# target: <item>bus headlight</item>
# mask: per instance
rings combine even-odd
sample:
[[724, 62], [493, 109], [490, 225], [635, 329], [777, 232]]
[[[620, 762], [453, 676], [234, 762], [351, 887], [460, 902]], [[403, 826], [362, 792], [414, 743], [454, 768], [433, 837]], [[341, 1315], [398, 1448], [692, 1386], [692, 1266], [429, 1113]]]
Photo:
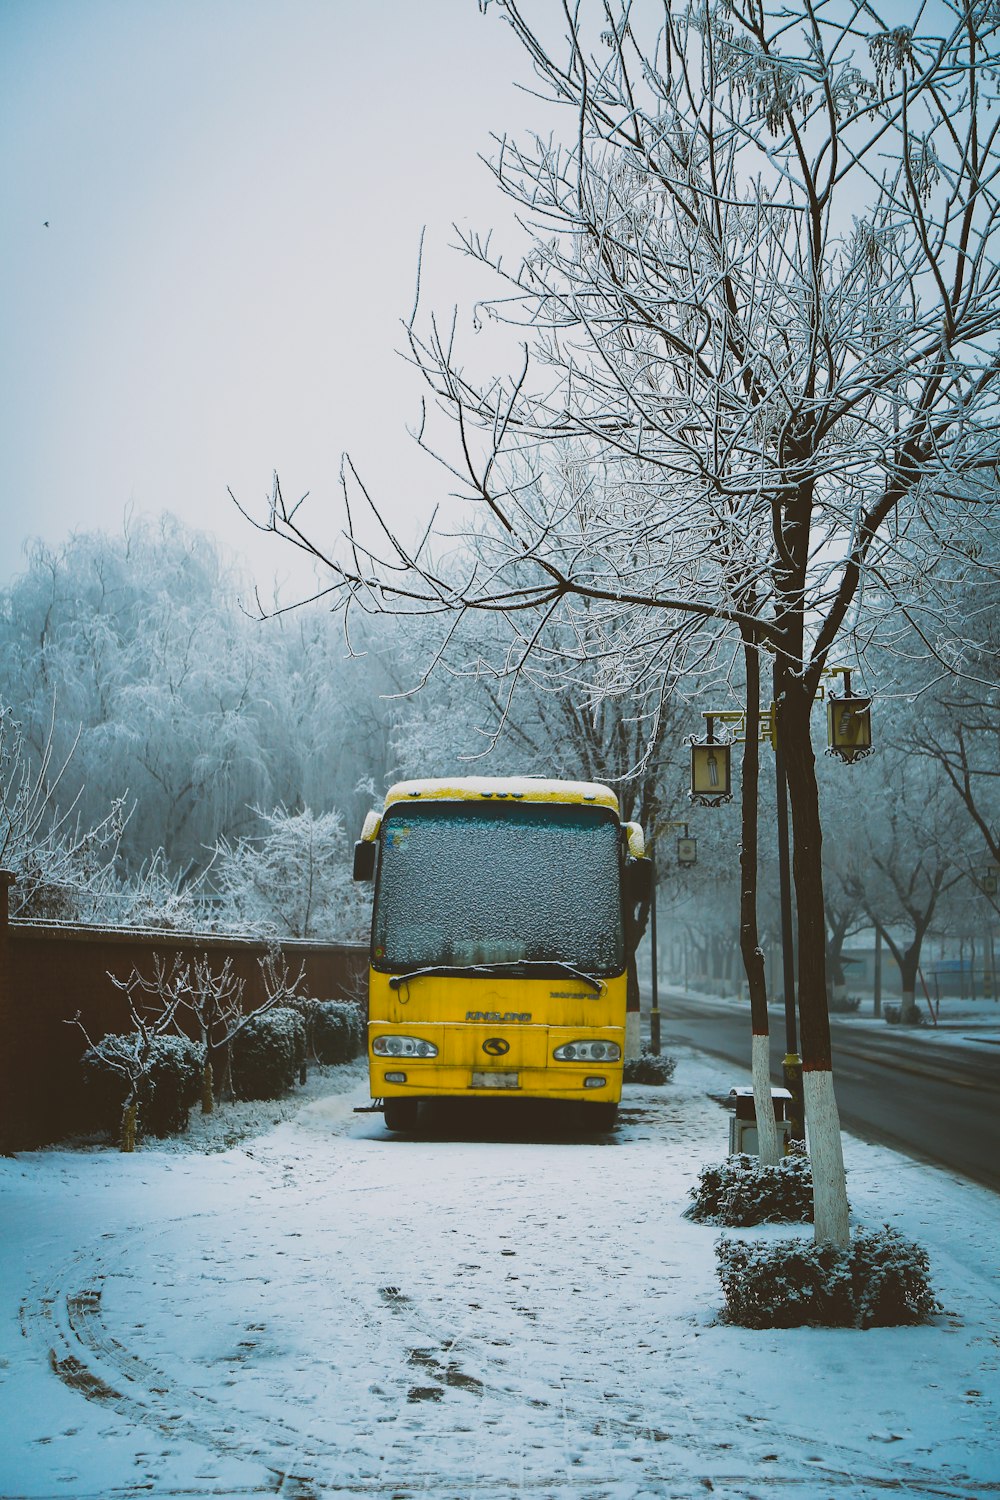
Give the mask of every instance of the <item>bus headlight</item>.
[[580, 1040], [563, 1044], [554, 1050], [553, 1056], [556, 1061], [594, 1061], [617, 1062], [621, 1057], [621, 1047], [615, 1042], [599, 1040]]
[[433, 1043], [424, 1039], [410, 1036], [389, 1034], [377, 1036], [372, 1043], [372, 1051], [375, 1056], [388, 1057], [431, 1058], [438, 1056], [438, 1047]]

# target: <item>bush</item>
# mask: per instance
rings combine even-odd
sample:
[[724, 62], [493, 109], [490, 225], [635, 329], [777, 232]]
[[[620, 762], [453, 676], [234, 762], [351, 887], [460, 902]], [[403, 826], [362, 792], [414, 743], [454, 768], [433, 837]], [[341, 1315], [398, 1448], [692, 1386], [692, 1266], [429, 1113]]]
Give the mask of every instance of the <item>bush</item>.
[[[163, 1136], [186, 1129], [190, 1109], [200, 1096], [203, 1051], [196, 1043], [181, 1035], [162, 1035], [151, 1038], [148, 1068], [138, 1088], [138, 1124], [140, 1133]], [[87, 1050], [82, 1059], [85, 1084], [95, 1125], [111, 1134], [118, 1131], [128, 1089], [127, 1079], [109, 1066], [99, 1043]], [[138, 1033], [128, 1035], [128, 1041], [137, 1040]]]
[[926, 1250], [905, 1238], [888, 1225], [877, 1231], [858, 1230], [852, 1245], [852, 1282], [858, 1325], [863, 1328], [912, 1324], [924, 1321], [942, 1310], [930, 1284], [929, 1260]]
[[846, 1014], [855, 1013], [860, 1009], [861, 1001], [861, 996], [832, 995], [829, 999], [828, 1007], [830, 1014]]
[[301, 1015], [290, 1007], [275, 1007], [251, 1017], [233, 1039], [231, 1046], [233, 1087], [237, 1097], [243, 1099], [264, 1099], [277, 1098], [291, 1088], [304, 1065], [306, 1053], [306, 1027]]
[[165, 1035], [153, 1039], [151, 1050], [150, 1097], [144, 1105], [140, 1104], [140, 1118], [144, 1112], [147, 1132], [158, 1137], [187, 1129], [189, 1109], [200, 1098], [203, 1056], [202, 1048], [188, 1037]]
[[640, 1058], [625, 1060], [623, 1074], [624, 1082], [660, 1086], [671, 1082], [676, 1066], [676, 1061], [672, 1057], [654, 1054], [644, 1044]]
[[925, 1251], [888, 1226], [878, 1231], [857, 1230], [848, 1251], [798, 1240], [770, 1241], [720, 1240], [716, 1246], [719, 1279], [726, 1299], [725, 1320], [743, 1327], [758, 1329], [808, 1325], [851, 1327], [895, 1326], [923, 1322], [941, 1309], [930, 1287], [928, 1259]]
[[883, 1017], [886, 1022], [893, 1025], [904, 1024], [916, 1027], [925, 1025], [923, 1017], [916, 1009], [910, 1013], [908, 1020], [904, 1023], [902, 1019], [902, 1006], [896, 1002], [883, 1005]]
[[701, 1171], [698, 1184], [690, 1189], [691, 1203], [684, 1215], [697, 1222], [707, 1222], [730, 1226], [745, 1226], [771, 1222], [811, 1222], [813, 1215], [813, 1187], [810, 1161], [806, 1155], [786, 1155], [775, 1166], [763, 1165], [757, 1156], [736, 1153], [719, 1165], [705, 1167]]
[[313, 1053], [318, 1061], [325, 1064], [342, 1064], [353, 1060], [362, 1049], [364, 1039], [362, 1018], [358, 1007], [349, 1001], [315, 1001], [310, 1004], [310, 1027]]

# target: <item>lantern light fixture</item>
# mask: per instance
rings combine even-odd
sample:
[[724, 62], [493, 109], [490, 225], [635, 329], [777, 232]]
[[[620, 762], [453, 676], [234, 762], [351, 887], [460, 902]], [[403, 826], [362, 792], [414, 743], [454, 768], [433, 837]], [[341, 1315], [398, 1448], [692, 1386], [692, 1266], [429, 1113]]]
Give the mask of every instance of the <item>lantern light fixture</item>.
[[716, 806], [732, 800], [731, 763], [731, 745], [729, 741], [715, 738], [714, 727], [715, 715], [706, 715], [707, 731], [705, 741], [691, 740], [691, 779], [689, 796], [693, 802], [707, 806]]
[[844, 676], [844, 694], [838, 697], [831, 693], [827, 700], [827, 724], [828, 738], [827, 753], [837, 757], [849, 765], [872, 754], [871, 697], [859, 696], [851, 693], [851, 669], [842, 667], [830, 669], [832, 673]]
[[678, 864], [683, 867], [691, 867], [697, 863], [697, 840], [686, 833], [678, 838], [676, 848]]

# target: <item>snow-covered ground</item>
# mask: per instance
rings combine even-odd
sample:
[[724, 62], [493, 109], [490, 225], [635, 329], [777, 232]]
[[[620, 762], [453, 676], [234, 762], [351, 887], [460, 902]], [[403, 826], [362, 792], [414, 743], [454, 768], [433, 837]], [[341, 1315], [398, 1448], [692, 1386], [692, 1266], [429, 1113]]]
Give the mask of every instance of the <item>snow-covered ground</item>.
[[[680, 1052], [675, 1084], [662, 1089], [629, 1087], [618, 1133], [603, 1138], [562, 1135], [543, 1118], [514, 1133], [500, 1100], [491, 1119], [445, 1121], [422, 1140], [389, 1137], [379, 1116], [353, 1113], [368, 1095], [361, 1069], [333, 1070], [290, 1105], [196, 1120], [190, 1138], [123, 1156], [111, 1150], [48, 1150], [1, 1162], [0, 1491], [4, 1497], [225, 1496], [530, 1497], [698, 1497], [982, 1496], [1000, 1491], [1000, 1295], [997, 1278], [1000, 1203], [991, 1193], [882, 1149], [846, 1141], [850, 1194], [857, 1221], [893, 1224], [928, 1247], [943, 1313], [932, 1325], [905, 1329], [750, 1332], [721, 1325], [712, 1246], [719, 1232], [680, 1217], [699, 1166], [725, 1155], [728, 1116], [710, 1097], [747, 1080], [732, 1069]], [[794, 1232], [777, 1227], [740, 1233], [775, 1236]]]

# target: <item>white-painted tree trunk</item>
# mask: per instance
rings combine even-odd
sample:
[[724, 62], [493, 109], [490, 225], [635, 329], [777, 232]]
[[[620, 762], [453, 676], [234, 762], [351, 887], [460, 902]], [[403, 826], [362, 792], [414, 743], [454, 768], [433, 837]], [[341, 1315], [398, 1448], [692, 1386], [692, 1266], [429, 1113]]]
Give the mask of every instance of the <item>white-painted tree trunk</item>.
[[639, 1058], [641, 1054], [641, 1014], [637, 1011], [626, 1012], [625, 1039], [625, 1051], [624, 1056], [626, 1061], [631, 1061]]
[[904, 1024], [913, 1024], [917, 1011], [917, 1005], [915, 991], [903, 989], [901, 996], [900, 1021]]
[[808, 1070], [803, 1073], [804, 1099], [808, 1144], [813, 1176], [815, 1240], [817, 1244], [832, 1244], [846, 1250], [850, 1243], [849, 1214], [839, 1117], [834, 1090], [832, 1073], [828, 1071]]
[[757, 1126], [759, 1159], [762, 1165], [776, 1165], [780, 1155], [777, 1130], [772, 1103], [769, 1060], [770, 1044], [769, 1036], [753, 1034], [751, 1051], [752, 1079]]

